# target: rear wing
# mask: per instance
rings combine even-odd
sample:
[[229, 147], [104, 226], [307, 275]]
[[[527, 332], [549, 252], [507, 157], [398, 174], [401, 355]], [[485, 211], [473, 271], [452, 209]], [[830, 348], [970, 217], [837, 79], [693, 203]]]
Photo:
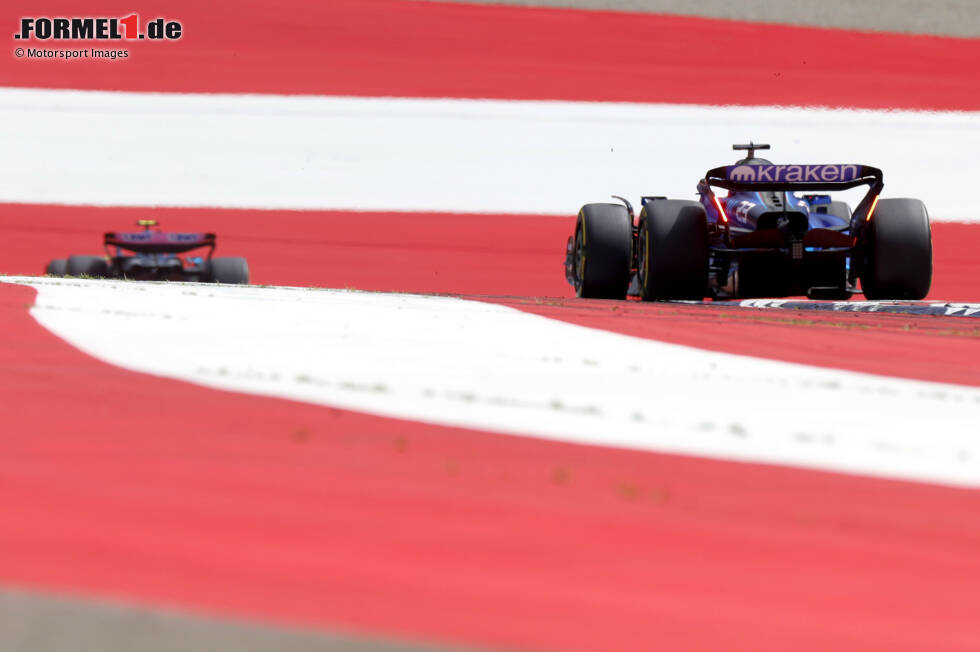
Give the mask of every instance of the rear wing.
[[715, 168], [707, 172], [704, 179], [698, 184], [698, 190], [714, 201], [713, 186], [733, 191], [825, 191], [844, 190], [863, 185], [869, 185], [868, 192], [855, 208], [852, 217], [850, 228], [852, 234], [857, 236], [869, 218], [883, 186], [883, 174], [880, 169], [862, 164], [830, 164], [808, 165], [798, 164], [782, 165], [765, 164], [761, 165], [734, 165]]
[[216, 245], [216, 236], [212, 233], [167, 233], [146, 230], [141, 232], [105, 232], [104, 246], [109, 247], [116, 247], [138, 253], [181, 253], [203, 247], [209, 247], [208, 257], [212, 253]]
[[860, 164], [824, 164], [822, 165], [738, 165], [719, 167], [708, 171], [705, 178], [710, 185], [731, 190], [768, 190], [772, 191], [811, 190], [843, 190], [862, 185], [871, 185], [882, 182], [883, 174], [880, 169]]

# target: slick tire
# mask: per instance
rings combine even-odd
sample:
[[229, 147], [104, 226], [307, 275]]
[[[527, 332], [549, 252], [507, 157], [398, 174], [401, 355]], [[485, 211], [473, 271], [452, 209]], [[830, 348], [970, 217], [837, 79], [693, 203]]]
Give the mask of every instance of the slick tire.
[[587, 204], [580, 210], [576, 224], [574, 247], [574, 285], [578, 298], [624, 299], [630, 283], [631, 270], [632, 222], [625, 206], [614, 204]]
[[104, 278], [108, 276], [108, 266], [106, 260], [100, 256], [74, 255], [66, 259], [66, 276], [86, 276], [96, 278]]
[[247, 262], [245, 258], [237, 257], [225, 257], [223, 258], [215, 258], [210, 261], [210, 281], [223, 284], [249, 284], [249, 270]]
[[45, 267], [45, 275], [58, 276], [65, 276], [67, 269], [67, 259], [54, 259]]
[[930, 222], [925, 205], [919, 199], [880, 199], [868, 227], [865, 256], [861, 279], [862, 289], [866, 298], [870, 300], [920, 300], [926, 297], [930, 289], [933, 269]]
[[647, 301], [664, 300], [702, 300], [706, 294], [708, 281], [708, 239], [706, 215], [703, 206], [697, 202], [682, 200], [655, 200], [646, 204], [641, 214], [637, 251], [638, 279], [642, 298]]

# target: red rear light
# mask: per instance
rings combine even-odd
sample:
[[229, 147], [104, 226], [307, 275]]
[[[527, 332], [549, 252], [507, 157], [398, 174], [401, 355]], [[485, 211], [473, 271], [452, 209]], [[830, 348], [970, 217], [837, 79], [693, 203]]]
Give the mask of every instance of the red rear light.
[[872, 202], [871, 206], [869, 210], [866, 218], [866, 222], [870, 222], [876, 208], [879, 199], [876, 195]]
[[728, 218], [717, 196], [713, 196], [713, 200], [722, 221], [727, 224]]

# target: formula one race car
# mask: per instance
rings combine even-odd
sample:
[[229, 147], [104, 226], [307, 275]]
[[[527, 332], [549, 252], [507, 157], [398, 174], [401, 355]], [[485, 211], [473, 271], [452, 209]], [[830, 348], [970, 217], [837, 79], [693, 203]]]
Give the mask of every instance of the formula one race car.
[[[51, 260], [46, 269], [46, 274], [62, 276], [87, 276], [99, 278], [121, 278], [135, 280], [157, 280], [211, 282], [227, 284], [248, 284], [249, 272], [246, 259], [238, 257], [212, 258], [216, 244], [216, 236], [212, 233], [168, 233], [150, 229], [158, 223], [154, 220], [141, 220], [137, 223], [144, 229], [138, 232], [109, 232], [104, 235], [105, 256], [73, 255], [66, 259]], [[180, 258], [178, 254], [205, 247], [209, 248], [206, 257], [190, 257]]]
[[[696, 187], [701, 201], [673, 200], [657, 196], [644, 196], [638, 220], [629, 201], [614, 195], [623, 204], [586, 204], [579, 212], [574, 233], [566, 245], [565, 273], [579, 297], [624, 299], [628, 294], [647, 300], [700, 300], [704, 298], [767, 297], [805, 294], [812, 299], [845, 299], [860, 291], [870, 300], [923, 299], [931, 288], [932, 250], [929, 218], [924, 204], [918, 199], [879, 199], [883, 184], [882, 170], [860, 164], [776, 165], [755, 155], [755, 150], [769, 149], [769, 145], [751, 143], [732, 147], [749, 153], [734, 165], [710, 169]], [[870, 188], [854, 209], [822, 192], [846, 190], [862, 185]], [[727, 196], [715, 196], [713, 188], [728, 190]]]

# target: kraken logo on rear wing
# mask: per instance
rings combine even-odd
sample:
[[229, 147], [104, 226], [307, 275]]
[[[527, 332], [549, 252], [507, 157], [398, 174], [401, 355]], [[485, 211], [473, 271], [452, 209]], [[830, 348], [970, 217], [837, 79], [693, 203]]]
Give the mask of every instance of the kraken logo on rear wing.
[[[851, 218], [850, 233], [854, 238], [861, 238], [865, 223], [871, 220], [879, 196], [883, 188], [883, 173], [879, 168], [858, 164], [827, 164], [813, 165], [795, 164], [785, 165], [763, 164], [738, 164], [715, 168], [708, 171], [697, 187], [699, 193], [708, 198], [708, 202], [717, 202], [712, 188], [721, 188], [733, 191], [826, 191], [845, 190], [863, 185], [869, 186], [868, 192], [855, 208]], [[728, 228], [727, 219], [723, 219], [724, 226]]]
[[168, 233], [148, 230], [140, 232], [109, 232], [105, 234], [104, 243], [106, 247], [117, 247], [134, 252], [147, 253], [181, 253], [203, 247], [208, 247], [214, 250], [216, 238], [214, 233]]
[[728, 178], [735, 181], [756, 182], [843, 182], [852, 181], [859, 178], [860, 166], [853, 164], [843, 164], [839, 165], [741, 165], [729, 167], [727, 171]]
[[709, 171], [705, 179], [710, 185], [732, 190], [842, 190], [865, 184], [872, 185], [882, 180], [882, 171], [870, 166], [855, 164], [799, 164], [779, 165], [769, 164], [755, 165], [741, 164], [716, 168]]

